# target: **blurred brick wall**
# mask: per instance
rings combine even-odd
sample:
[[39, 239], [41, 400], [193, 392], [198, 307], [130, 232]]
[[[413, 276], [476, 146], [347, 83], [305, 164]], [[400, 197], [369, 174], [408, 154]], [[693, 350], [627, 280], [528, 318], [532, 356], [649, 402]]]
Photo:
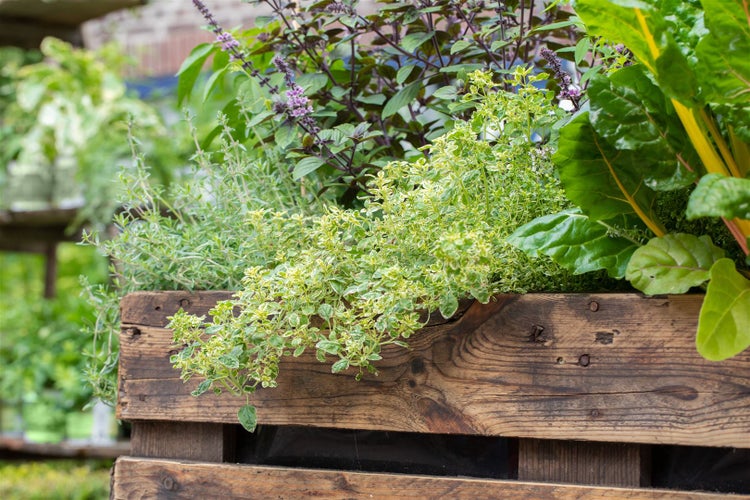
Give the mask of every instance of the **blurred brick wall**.
[[[191, 0], [152, 0], [145, 6], [110, 14], [102, 18], [85, 23], [82, 29], [85, 47], [96, 48], [111, 40], [117, 41], [126, 52], [138, 61], [137, 67], [131, 71], [130, 77], [149, 77], [174, 75], [193, 47], [199, 43], [212, 40], [212, 35], [201, 28], [207, 24], [194, 6]], [[240, 26], [251, 27], [254, 17], [269, 14], [269, 9], [259, 6], [243, 3], [239, 0], [204, 0], [222, 25], [229, 28]]]

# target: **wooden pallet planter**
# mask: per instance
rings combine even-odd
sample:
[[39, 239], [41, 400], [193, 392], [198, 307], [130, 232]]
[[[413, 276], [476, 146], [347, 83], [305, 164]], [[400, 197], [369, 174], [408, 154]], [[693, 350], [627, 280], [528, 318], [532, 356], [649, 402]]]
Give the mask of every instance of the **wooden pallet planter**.
[[385, 348], [377, 376], [367, 375], [358, 383], [351, 374], [334, 374], [310, 355], [283, 361], [277, 388], [253, 394], [259, 424], [518, 438], [518, 481], [275, 467], [236, 464], [237, 411], [244, 401], [227, 395], [189, 396], [199, 381], [182, 382], [168, 360], [174, 349], [166, 318], [181, 308], [202, 315], [218, 300], [230, 297], [227, 292], [142, 292], [123, 298], [118, 417], [132, 422], [131, 456], [118, 459], [114, 470], [113, 497], [206, 498], [266, 498], [270, 496], [382, 497], [643, 498], [714, 498], [726, 495], [649, 489], [649, 444], [750, 448], [750, 352], [720, 363], [706, 361], [695, 352], [694, 335], [702, 296], [646, 298], [636, 294], [540, 294], [499, 296], [487, 305], [472, 303], [452, 320], [432, 323], [410, 339], [411, 350]]

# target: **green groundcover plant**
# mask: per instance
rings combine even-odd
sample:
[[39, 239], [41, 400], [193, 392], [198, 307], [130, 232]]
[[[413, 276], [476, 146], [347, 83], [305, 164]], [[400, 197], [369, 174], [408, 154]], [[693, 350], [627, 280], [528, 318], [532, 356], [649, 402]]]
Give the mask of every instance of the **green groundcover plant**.
[[[558, 148], [553, 158], [566, 194], [576, 208], [540, 218], [520, 228], [510, 240], [530, 255], [547, 255], [576, 274], [604, 269], [613, 277], [626, 279], [636, 288], [648, 294], [684, 293], [701, 286], [707, 293], [700, 313], [696, 344], [699, 352], [708, 359], [719, 360], [734, 356], [750, 346], [750, 290], [748, 248], [750, 233], [750, 102], [750, 21], [746, 3], [738, 0], [707, 0], [684, 2], [578, 0], [574, 7], [589, 34], [622, 44], [631, 52], [635, 62], [614, 71], [592, 75], [587, 93], [588, 103], [561, 129]], [[659, 210], [667, 203], [672, 210]]]

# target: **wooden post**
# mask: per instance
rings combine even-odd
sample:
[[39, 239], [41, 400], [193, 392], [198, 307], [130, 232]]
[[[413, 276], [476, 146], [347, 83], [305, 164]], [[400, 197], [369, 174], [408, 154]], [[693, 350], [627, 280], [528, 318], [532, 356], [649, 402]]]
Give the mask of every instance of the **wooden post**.
[[650, 485], [650, 448], [645, 445], [625, 443], [600, 443], [573, 441], [530, 439], [519, 439], [519, 450], [518, 479], [524, 481], [556, 482], [606, 486], [637, 487]]
[[45, 265], [44, 288], [44, 298], [49, 299], [54, 298], [56, 295], [57, 261], [57, 256], [56, 252], [57, 248], [57, 243], [48, 243], [45, 254]]
[[133, 421], [132, 425], [131, 440], [131, 455], [140, 457], [197, 460], [209, 462], [221, 462], [234, 461], [235, 457], [236, 426], [225, 424], [161, 421]]

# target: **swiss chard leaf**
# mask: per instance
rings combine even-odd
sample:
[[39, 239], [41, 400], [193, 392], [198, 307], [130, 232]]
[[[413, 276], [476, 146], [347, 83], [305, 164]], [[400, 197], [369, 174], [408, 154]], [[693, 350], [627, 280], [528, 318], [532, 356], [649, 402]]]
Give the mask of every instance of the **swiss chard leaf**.
[[678, 234], [670, 234], [652, 239], [644, 246], [635, 251], [627, 267], [626, 278], [638, 289], [647, 294], [678, 294], [687, 292], [690, 288], [701, 285], [709, 279], [709, 272], [715, 262], [724, 257], [724, 251], [713, 244], [709, 237], [682, 233]]
[[750, 281], [738, 272], [733, 261], [729, 259], [721, 259], [714, 264], [710, 272], [711, 281], [708, 286], [703, 305], [700, 312], [696, 345], [699, 353], [707, 359], [717, 361], [723, 360], [738, 354], [750, 346]]
[[540, 217], [520, 227], [508, 238], [508, 242], [534, 258], [541, 254], [551, 257], [554, 261], [575, 274], [579, 274], [602, 269], [606, 270], [611, 277], [618, 278], [624, 277], [627, 264], [632, 254], [639, 247], [636, 243], [625, 238], [611, 235], [607, 227], [576, 211], [565, 211], [559, 213]]
[[557, 153], [553, 157], [553, 161], [559, 169], [560, 177], [568, 198], [592, 219], [605, 221], [636, 216], [657, 235], [667, 233], [654, 214], [655, 193], [644, 184], [647, 168], [640, 156], [633, 152], [617, 150], [596, 133], [589, 121], [589, 112], [579, 115], [561, 129]]
[[698, 62], [696, 73], [699, 77], [708, 102], [725, 103], [747, 103], [750, 99], [750, 28], [746, 2], [739, 0], [700, 0], [705, 12], [705, 21], [711, 33], [702, 37], [696, 48]]
[[642, 65], [633, 65], [621, 69], [609, 76], [599, 74], [591, 78], [588, 94], [590, 99], [590, 121], [595, 131], [617, 149], [637, 152], [650, 167], [646, 171], [645, 184], [655, 189], [676, 189], [688, 186], [695, 180], [695, 175], [676, 159], [691, 160], [696, 157], [691, 143], [687, 140], [678, 117], [670, 112], [665, 96], [646, 74]]
[[690, 196], [686, 212], [687, 218], [691, 220], [701, 217], [717, 217], [750, 219], [750, 179], [727, 177], [720, 174], [706, 174], [700, 181]]

